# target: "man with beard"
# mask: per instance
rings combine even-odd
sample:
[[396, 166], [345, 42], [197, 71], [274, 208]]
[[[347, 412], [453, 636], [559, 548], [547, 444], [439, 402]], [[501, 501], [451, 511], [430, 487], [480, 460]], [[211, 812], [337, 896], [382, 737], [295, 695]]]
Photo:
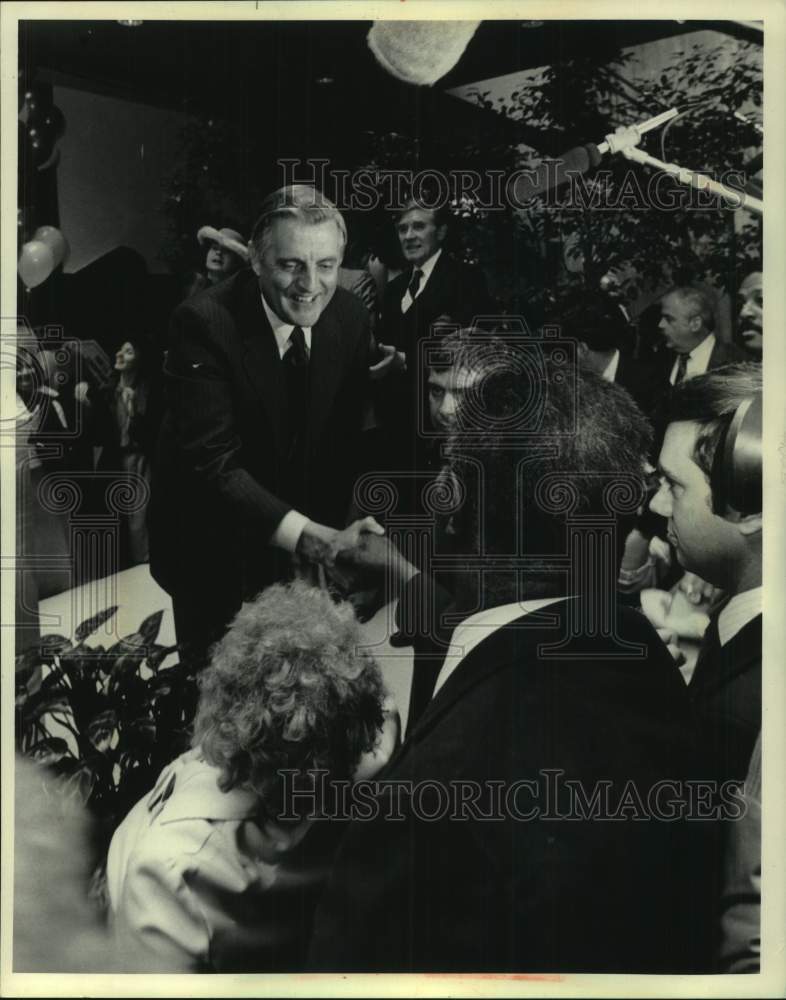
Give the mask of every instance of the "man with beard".
[[761, 360], [763, 349], [763, 276], [761, 271], [757, 270], [747, 275], [740, 286], [739, 295], [741, 304], [738, 319], [738, 335], [744, 346], [750, 353], [752, 359]]
[[[440, 631], [451, 639], [431, 700], [365, 800], [367, 810], [349, 825], [315, 921], [309, 966], [315, 970], [371, 972], [667, 972], [707, 970], [710, 946], [707, 889], [710, 825], [687, 821], [686, 808], [660, 814], [657, 788], [685, 789], [687, 779], [704, 777], [692, 737], [687, 696], [679, 670], [642, 614], [615, 603], [616, 554], [613, 540], [644, 494], [642, 476], [652, 431], [626, 392], [591, 373], [578, 374], [566, 365], [552, 369], [531, 356], [526, 366], [484, 379], [485, 434], [468, 439], [459, 429], [451, 441], [451, 473], [462, 486], [455, 510], [444, 513], [460, 546], [450, 566], [451, 593], [434, 585], [384, 539], [366, 538], [354, 556], [386, 572], [402, 586], [398, 615], [404, 636]], [[629, 489], [618, 524], [613, 516], [615, 484]], [[625, 800], [647, 804], [628, 811]]]

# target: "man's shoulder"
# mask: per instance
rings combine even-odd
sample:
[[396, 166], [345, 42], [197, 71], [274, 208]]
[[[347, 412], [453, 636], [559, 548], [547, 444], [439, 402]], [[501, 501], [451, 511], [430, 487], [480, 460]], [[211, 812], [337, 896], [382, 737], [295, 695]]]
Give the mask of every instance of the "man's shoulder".
[[182, 302], [174, 311], [173, 318], [183, 318], [194, 314], [205, 319], [217, 317], [230, 318], [237, 310], [242, 300], [256, 293], [258, 287], [255, 276], [250, 268], [245, 268], [224, 281], [204, 289]]
[[367, 323], [369, 318], [368, 310], [355, 294], [338, 285], [330, 302], [321, 315], [320, 320], [327, 319], [334, 319], [344, 324], [349, 323], [361, 326]]
[[743, 349], [731, 342], [721, 341], [717, 340], [712, 351], [708, 367], [713, 368], [720, 367], [724, 365], [738, 363], [750, 359]]

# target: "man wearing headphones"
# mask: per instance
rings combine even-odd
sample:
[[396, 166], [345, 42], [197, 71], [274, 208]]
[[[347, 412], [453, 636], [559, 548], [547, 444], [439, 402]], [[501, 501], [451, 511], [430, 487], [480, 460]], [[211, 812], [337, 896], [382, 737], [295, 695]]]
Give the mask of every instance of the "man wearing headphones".
[[723, 590], [728, 597], [712, 613], [689, 687], [697, 723], [717, 767], [717, 779], [743, 781], [761, 725], [761, 576], [762, 569], [761, 428], [762, 366], [751, 362], [728, 366], [685, 381], [672, 393], [668, 414], [669, 421], [659, 458], [660, 488], [652, 500], [650, 509], [668, 519], [668, 535], [682, 566]]

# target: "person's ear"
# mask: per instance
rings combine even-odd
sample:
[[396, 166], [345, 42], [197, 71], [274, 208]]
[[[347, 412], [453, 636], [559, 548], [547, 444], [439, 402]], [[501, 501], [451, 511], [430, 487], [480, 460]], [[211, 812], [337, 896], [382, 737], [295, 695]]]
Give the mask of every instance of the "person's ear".
[[762, 513], [743, 515], [737, 523], [738, 530], [745, 536], [751, 536], [762, 531]]
[[249, 258], [249, 262], [252, 269], [257, 276], [260, 276], [261, 272], [261, 264], [255, 246], [250, 240], [248, 244]]

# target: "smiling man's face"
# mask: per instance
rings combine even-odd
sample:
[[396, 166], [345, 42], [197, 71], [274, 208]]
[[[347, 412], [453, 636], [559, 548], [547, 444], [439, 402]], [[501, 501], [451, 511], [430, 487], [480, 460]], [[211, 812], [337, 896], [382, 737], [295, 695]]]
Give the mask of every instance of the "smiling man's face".
[[315, 324], [335, 293], [339, 268], [343, 255], [343, 241], [337, 225], [334, 221], [328, 220], [312, 225], [290, 217], [274, 222], [267, 239], [267, 245], [261, 253], [255, 247], [251, 252], [251, 263], [264, 298], [275, 313], [287, 323], [302, 327], [310, 327]]
[[418, 208], [411, 208], [403, 213], [397, 225], [397, 231], [403, 254], [408, 263], [417, 266], [422, 265], [441, 248], [447, 232], [447, 226], [436, 224], [434, 211]]

